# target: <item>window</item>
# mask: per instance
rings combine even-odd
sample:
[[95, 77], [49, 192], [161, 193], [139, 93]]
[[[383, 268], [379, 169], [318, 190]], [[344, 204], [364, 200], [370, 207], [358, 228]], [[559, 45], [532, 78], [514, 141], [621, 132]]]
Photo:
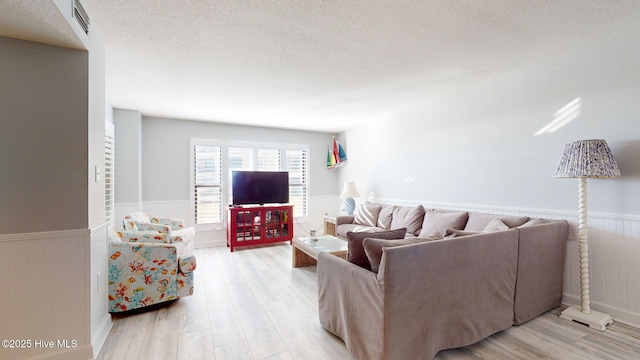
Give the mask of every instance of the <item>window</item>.
[[307, 172], [308, 146], [304, 145], [295, 145], [239, 143], [229, 143], [213, 140], [191, 140], [191, 148], [194, 160], [192, 172], [193, 178], [193, 198], [194, 224], [207, 224], [224, 223], [225, 213], [223, 209], [232, 202], [231, 176], [233, 171], [289, 171], [290, 202], [294, 205], [294, 216], [299, 217], [306, 216], [308, 207], [308, 176]]
[[307, 185], [308, 181], [307, 176], [307, 150], [286, 150], [286, 166], [285, 170], [289, 172], [289, 190], [290, 203], [294, 205], [294, 216], [307, 216]]
[[193, 193], [194, 209], [194, 224], [206, 224], [222, 222], [222, 169], [221, 146], [194, 145], [193, 150], [194, 158], [193, 167], [194, 189]]

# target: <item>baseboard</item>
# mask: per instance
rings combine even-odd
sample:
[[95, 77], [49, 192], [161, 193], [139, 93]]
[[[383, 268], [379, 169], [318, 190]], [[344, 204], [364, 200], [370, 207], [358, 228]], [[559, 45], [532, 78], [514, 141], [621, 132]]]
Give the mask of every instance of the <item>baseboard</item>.
[[218, 246], [226, 246], [226, 229], [213, 229], [211, 230], [196, 230], [196, 233], [194, 241], [194, 248], [202, 248]]
[[[600, 303], [592, 301], [590, 301], [590, 305], [594, 310], [605, 313], [611, 316], [615, 321], [639, 328], [640, 328], [640, 314], [636, 313], [623, 309]], [[579, 305], [581, 301], [579, 297], [568, 293], [564, 293], [562, 301], [563, 305]]]
[[113, 325], [110, 314], [105, 311], [105, 313], [98, 331], [93, 337], [91, 342], [92, 346], [93, 357], [98, 359], [98, 356], [109, 335]]

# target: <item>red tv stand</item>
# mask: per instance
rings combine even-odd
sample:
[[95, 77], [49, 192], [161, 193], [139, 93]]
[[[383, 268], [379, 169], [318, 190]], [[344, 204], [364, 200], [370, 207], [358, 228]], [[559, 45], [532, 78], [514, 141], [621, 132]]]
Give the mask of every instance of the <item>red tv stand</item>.
[[272, 206], [262, 206], [228, 207], [227, 245], [232, 253], [235, 247], [256, 245], [287, 241], [291, 244], [293, 236], [293, 205], [276, 205]]

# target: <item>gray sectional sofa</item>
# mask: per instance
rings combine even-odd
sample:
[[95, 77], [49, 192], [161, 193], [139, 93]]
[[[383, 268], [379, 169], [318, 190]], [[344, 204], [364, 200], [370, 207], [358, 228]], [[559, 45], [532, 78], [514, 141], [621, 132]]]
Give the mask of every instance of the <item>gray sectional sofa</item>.
[[[563, 277], [568, 229], [568, 222], [476, 213], [427, 210], [422, 207], [402, 207], [384, 204], [377, 213], [375, 226], [353, 223], [362, 213], [350, 218], [340, 218], [337, 228], [339, 236], [352, 231], [370, 231], [372, 238], [364, 238], [365, 245], [383, 243], [381, 258], [375, 272], [330, 254], [320, 253], [318, 259], [319, 315], [322, 326], [342, 339], [355, 358], [372, 360], [393, 359], [431, 359], [441, 350], [470, 345], [494, 333], [525, 322], [560, 304], [563, 292]], [[394, 240], [375, 240], [376, 234], [403, 225], [409, 237], [393, 245]]]

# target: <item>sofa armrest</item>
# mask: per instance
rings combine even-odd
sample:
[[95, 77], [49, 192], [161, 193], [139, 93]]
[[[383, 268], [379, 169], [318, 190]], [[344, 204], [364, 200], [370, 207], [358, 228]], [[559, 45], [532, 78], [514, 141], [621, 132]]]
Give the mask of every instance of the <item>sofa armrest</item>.
[[431, 358], [440, 350], [469, 345], [512, 325], [518, 249], [518, 230], [508, 230], [396, 247], [385, 248], [378, 277], [385, 287], [385, 351], [385, 358], [398, 359]]
[[514, 324], [519, 325], [560, 304], [563, 296], [564, 269], [569, 227], [567, 222], [563, 220], [519, 228], [519, 245], [518, 270], [514, 303]]
[[355, 359], [379, 359], [375, 354], [379, 353], [382, 346], [384, 326], [383, 312], [384, 304], [383, 288], [376, 278], [376, 274], [338, 257], [321, 251], [318, 256], [317, 270], [318, 278], [318, 302], [320, 322], [325, 329], [342, 338]]
[[355, 216], [353, 215], [339, 215], [341, 216], [336, 216], [336, 226], [338, 226], [344, 224], [352, 224], [354, 220]]

